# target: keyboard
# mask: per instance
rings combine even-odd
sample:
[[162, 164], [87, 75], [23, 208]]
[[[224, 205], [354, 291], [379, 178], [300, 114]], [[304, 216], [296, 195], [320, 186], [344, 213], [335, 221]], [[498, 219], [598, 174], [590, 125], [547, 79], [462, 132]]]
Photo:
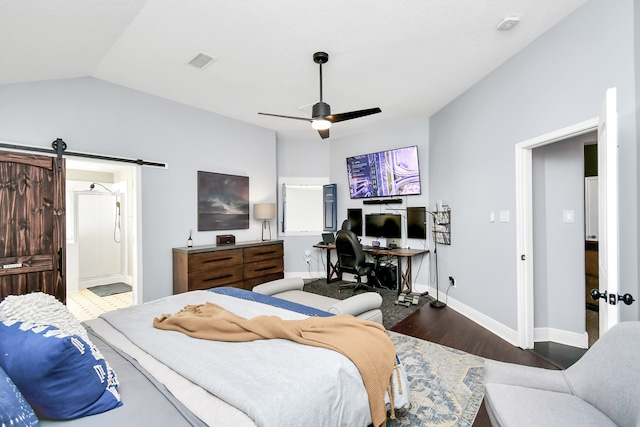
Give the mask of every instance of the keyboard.
[[363, 249], [367, 249], [371, 250], [376, 249], [383, 250], [387, 250], [391, 248], [384, 246], [379, 246], [375, 247], [370, 245], [363, 245]]

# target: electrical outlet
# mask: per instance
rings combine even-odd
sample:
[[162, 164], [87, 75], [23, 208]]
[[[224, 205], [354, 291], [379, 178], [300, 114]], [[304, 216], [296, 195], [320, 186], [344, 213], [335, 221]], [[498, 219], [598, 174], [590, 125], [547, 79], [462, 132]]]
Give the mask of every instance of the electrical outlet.
[[453, 276], [449, 276], [449, 280], [450, 286], [456, 287], [456, 285], [455, 280]]

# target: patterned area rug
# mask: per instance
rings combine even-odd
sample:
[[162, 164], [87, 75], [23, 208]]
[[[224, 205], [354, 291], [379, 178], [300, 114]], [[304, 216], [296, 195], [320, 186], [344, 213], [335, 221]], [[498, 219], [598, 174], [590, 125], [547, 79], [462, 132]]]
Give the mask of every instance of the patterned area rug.
[[387, 421], [387, 427], [408, 426], [472, 426], [474, 420], [484, 397], [483, 378], [483, 359], [468, 353], [397, 333], [389, 331], [390, 336], [396, 347], [398, 356], [405, 367], [410, 387], [411, 409], [396, 413], [396, 419]]
[[[420, 296], [417, 306], [412, 304], [408, 306], [394, 304], [397, 300], [397, 290], [393, 289], [377, 289], [382, 297], [383, 301], [381, 308], [383, 315], [383, 324], [388, 331], [399, 322], [430, 300], [430, 296]], [[327, 284], [325, 279], [318, 279], [305, 284], [303, 290], [306, 291], [342, 300], [354, 295], [353, 289], [346, 289], [340, 290], [338, 286], [350, 282], [338, 281]]]

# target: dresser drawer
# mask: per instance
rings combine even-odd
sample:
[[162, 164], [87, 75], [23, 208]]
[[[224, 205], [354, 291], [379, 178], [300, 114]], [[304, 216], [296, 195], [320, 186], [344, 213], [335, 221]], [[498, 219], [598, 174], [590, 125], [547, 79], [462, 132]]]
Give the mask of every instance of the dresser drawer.
[[189, 290], [199, 290], [222, 286], [232, 286], [241, 287], [241, 283], [243, 280], [243, 266], [241, 264], [233, 266], [217, 269], [198, 271], [189, 274]]
[[173, 293], [177, 294], [194, 290], [204, 290], [222, 286], [252, 289], [255, 285], [284, 277], [283, 246], [282, 241], [253, 241], [251, 242], [242, 242], [227, 246], [211, 245], [206, 245], [190, 248], [173, 248]]
[[283, 244], [271, 244], [273, 245], [268, 245], [245, 248], [244, 251], [244, 262], [246, 263], [259, 261], [276, 258], [283, 258]]
[[244, 279], [246, 280], [268, 275], [275, 273], [282, 272], [284, 268], [283, 261], [283, 257], [254, 262], [246, 263], [244, 266]]
[[242, 265], [243, 261], [243, 253], [242, 249], [235, 249], [231, 250], [227, 250], [215, 251], [191, 254], [188, 258], [188, 268], [189, 272], [194, 272], [202, 270], [215, 270], [215, 269], [238, 265]]

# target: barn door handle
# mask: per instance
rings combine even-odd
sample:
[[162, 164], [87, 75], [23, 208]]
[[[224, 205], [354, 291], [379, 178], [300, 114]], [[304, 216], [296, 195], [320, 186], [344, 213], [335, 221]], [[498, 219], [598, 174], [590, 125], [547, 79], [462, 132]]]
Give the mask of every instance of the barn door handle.
[[63, 277], [63, 249], [61, 248], [59, 248], [58, 253], [58, 272], [60, 277]]

